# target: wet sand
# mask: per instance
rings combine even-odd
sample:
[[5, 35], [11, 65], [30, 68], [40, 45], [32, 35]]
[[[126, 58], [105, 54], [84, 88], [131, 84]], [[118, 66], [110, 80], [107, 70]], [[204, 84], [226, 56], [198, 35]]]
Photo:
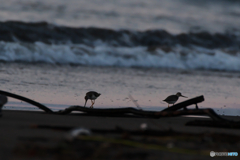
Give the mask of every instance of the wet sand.
[[[180, 117], [153, 119], [147, 118], [121, 117], [105, 117], [89, 116], [77, 113], [68, 115], [52, 115], [41, 112], [25, 111], [12, 111], [4, 110], [0, 122], [1, 129], [0, 136], [0, 157], [6, 160], [9, 159], [69, 159], [133, 159], [204, 159], [212, 158], [209, 155], [210, 151], [221, 152], [240, 152], [239, 148], [240, 142], [240, 130], [236, 129], [229, 129], [205, 127], [201, 127], [185, 126], [186, 122], [194, 120], [206, 119], [207, 118], [185, 117]], [[66, 137], [70, 130], [78, 127], [82, 127], [91, 130], [92, 134], [88, 136], [80, 136], [70, 141]], [[146, 130], [162, 131], [164, 134], [152, 136], [145, 134], [141, 127], [144, 122], [147, 126]], [[127, 132], [135, 130], [142, 131], [143, 135], [134, 135]], [[113, 130], [118, 129], [119, 133], [108, 133], [107, 130]], [[106, 130], [106, 134], [97, 132], [96, 129]], [[229, 119], [240, 120], [240, 117], [225, 117]]]
[[[131, 68], [97, 67], [71, 66], [67, 65], [33, 64], [7, 63], [0, 63], [0, 82], [1, 90], [3, 90], [24, 96], [44, 104], [54, 110], [63, 109], [71, 105], [84, 105], [84, 96], [87, 91], [94, 90], [103, 94], [96, 100], [95, 107], [100, 108], [132, 107], [136, 107], [128, 97], [130, 93], [140, 106], [143, 109], [160, 111], [168, 106], [163, 100], [169, 95], [180, 92], [189, 98], [192, 98], [200, 95], [204, 95], [205, 101], [199, 104], [199, 108], [213, 108], [218, 114], [225, 115], [240, 115], [240, 103], [239, 99], [240, 95], [240, 91], [238, 87], [240, 84], [240, 74], [235, 72], [202, 71], [190, 70], [175, 70]], [[4, 109], [25, 110], [36, 110], [36, 108], [14, 99], [9, 99], [9, 102]], [[186, 100], [185, 98], [180, 98], [178, 102]]]
[[[52, 115], [37, 111], [37, 108], [14, 99], [9, 98], [9, 103], [3, 107], [3, 116], [0, 120], [1, 131], [0, 134], [0, 156], [4, 159], [70, 159], [114, 159], [206, 159], [211, 158], [208, 153], [211, 151], [219, 152], [223, 151], [236, 152], [240, 153], [239, 149], [239, 129], [234, 129], [185, 126], [185, 123], [200, 118], [181, 117], [156, 119], [127, 117], [102, 117], [81, 115], [77, 114], [65, 115]], [[1, 90], [3, 90], [24, 96], [44, 104], [54, 110], [58, 110], [63, 109], [71, 105], [83, 105], [85, 93], [90, 90], [96, 90], [102, 94], [96, 101], [94, 108], [136, 107], [128, 97], [131, 94], [143, 110], [153, 110], [160, 111], [168, 105], [161, 101], [168, 95], [180, 91], [186, 96], [192, 98], [200, 95], [204, 95], [205, 101], [199, 104], [199, 108], [212, 108], [220, 114], [225, 114], [236, 115], [233, 117], [226, 117], [232, 119], [239, 120], [239, 103], [240, 90], [235, 86], [239, 86], [240, 81], [240, 77], [239, 73], [203, 71], [169, 70], [133, 68], [92, 67], [40, 64], [0, 63], [1, 68], [0, 73]], [[100, 129], [105, 130], [114, 129], [119, 132], [116, 134], [94, 132], [89, 136], [80, 136], [72, 141], [66, 141], [66, 135], [71, 128], [82, 127], [92, 130]], [[163, 132], [158, 136], [149, 136], [144, 134], [136, 136], [129, 133], [129, 130], [140, 130], [140, 126], [144, 123], [147, 125], [147, 129]], [[184, 97], [177, 102], [185, 100]]]

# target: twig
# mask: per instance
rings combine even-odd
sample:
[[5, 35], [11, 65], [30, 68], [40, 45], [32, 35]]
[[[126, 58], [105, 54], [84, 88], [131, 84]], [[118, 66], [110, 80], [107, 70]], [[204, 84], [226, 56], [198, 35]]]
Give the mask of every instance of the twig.
[[137, 108], [142, 110], [142, 109], [137, 102], [137, 100], [134, 100], [134, 99], [131, 95], [130, 93], [128, 97], [130, 98], [130, 99], [134, 104]]

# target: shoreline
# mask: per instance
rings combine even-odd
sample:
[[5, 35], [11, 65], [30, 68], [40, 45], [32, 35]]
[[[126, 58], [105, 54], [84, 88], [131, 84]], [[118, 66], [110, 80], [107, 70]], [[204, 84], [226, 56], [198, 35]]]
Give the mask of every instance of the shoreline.
[[[239, 84], [240, 73], [235, 73], [203, 71], [181, 70], [148, 69], [130, 68], [106, 67], [95, 67], [60, 65], [38, 64], [34, 65], [14, 63], [0, 63], [1, 69], [0, 74], [1, 90], [3, 90], [24, 96], [53, 108], [55, 107], [62, 109], [69, 106], [76, 105], [84, 105], [84, 96], [87, 91], [94, 90], [102, 94], [96, 101], [95, 107], [99, 108], [114, 107], [136, 107], [128, 97], [131, 94], [141, 108], [148, 110], [160, 110], [168, 105], [162, 101], [169, 95], [174, 94], [179, 91], [188, 97], [192, 98], [200, 95], [204, 95], [205, 101], [199, 104], [201, 108], [213, 108], [220, 114], [240, 115], [240, 104], [239, 100], [240, 92], [237, 88]], [[14, 99], [8, 99], [15, 107], [27, 105]], [[178, 102], [186, 100], [185, 98], [180, 98]], [[32, 106], [26, 106], [30, 108]]]
[[[15, 102], [11, 101], [7, 103], [9, 104], [4, 105], [2, 109], [4, 110], [13, 111], [36, 111], [40, 112], [43, 111], [35, 106], [25, 103], [23, 105], [22, 102]], [[240, 116], [240, 112], [239, 109], [234, 108], [230, 108], [226, 109], [227, 108], [218, 107], [220, 108], [213, 108], [215, 112], [221, 116], [231, 116], [236, 117]], [[53, 104], [43, 104], [45, 105], [49, 108], [53, 110], [54, 111], [58, 111], [63, 110], [73, 105]], [[162, 107], [154, 106], [156, 107], [147, 108], [143, 108], [143, 110], [150, 111], [161, 111], [167, 107]], [[102, 106], [98, 107], [93, 107], [96, 108], [102, 109], [113, 108], [124, 108], [122, 107], [109, 107]], [[201, 109], [206, 108], [210, 108], [206, 106], [207, 107], [201, 107]], [[131, 107], [135, 108], [134, 106], [129, 106], [127, 107]], [[188, 108], [194, 108], [194, 106], [190, 107]], [[19, 104], [22, 104], [22, 105], [23, 106], [19, 106]], [[10, 105], [13, 104], [15, 105]], [[137, 107], [136, 108], [137, 110]]]

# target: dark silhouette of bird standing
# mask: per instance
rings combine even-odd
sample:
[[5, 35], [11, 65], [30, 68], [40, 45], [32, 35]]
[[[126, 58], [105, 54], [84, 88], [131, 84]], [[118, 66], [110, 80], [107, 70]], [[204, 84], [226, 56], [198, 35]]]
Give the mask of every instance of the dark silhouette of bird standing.
[[95, 101], [101, 94], [94, 91], [90, 91], [86, 93], [85, 99], [85, 103], [84, 107], [85, 107], [88, 100], [89, 98], [91, 100], [92, 104], [90, 107], [91, 108], [93, 108], [93, 106], [95, 102]]
[[169, 106], [169, 104], [173, 104], [174, 105], [176, 101], [177, 101], [179, 97], [183, 97], [187, 98], [188, 97], [184, 96], [179, 92], [175, 95], [172, 95], [168, 96], [165, 100], [162, 100], [168, 103], [168, 108]]

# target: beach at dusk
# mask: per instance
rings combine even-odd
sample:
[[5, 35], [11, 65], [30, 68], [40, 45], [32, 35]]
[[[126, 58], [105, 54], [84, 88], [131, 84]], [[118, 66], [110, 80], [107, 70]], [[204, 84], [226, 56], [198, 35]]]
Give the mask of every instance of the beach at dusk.
[[[9, 102], [3, 103], [0, 121], [1, 128], [0, 135], [0, 159], [8, 160], [33, 159], [125, 159], [211, 159], [210, 155], [225, 159], [227, 154], [236, 158], [240, 144], [239, 130], [240, 102], [240, 32], [239, 28], [240, 2], [232, 0], [209, 1], [173, 0], [120, 0], [107, 1], [99, 0], [71, 0], [67, 1], [59, 0], [10, 0], [6, 1], [0, 0], [0, 90], [3, 100], [7, 98]], [[86, 97], [88, 100], [84, 109]], [[33, 104], [40, 104], [43, 108]], [[219, 156], [222, 151], [224, 156]]]

